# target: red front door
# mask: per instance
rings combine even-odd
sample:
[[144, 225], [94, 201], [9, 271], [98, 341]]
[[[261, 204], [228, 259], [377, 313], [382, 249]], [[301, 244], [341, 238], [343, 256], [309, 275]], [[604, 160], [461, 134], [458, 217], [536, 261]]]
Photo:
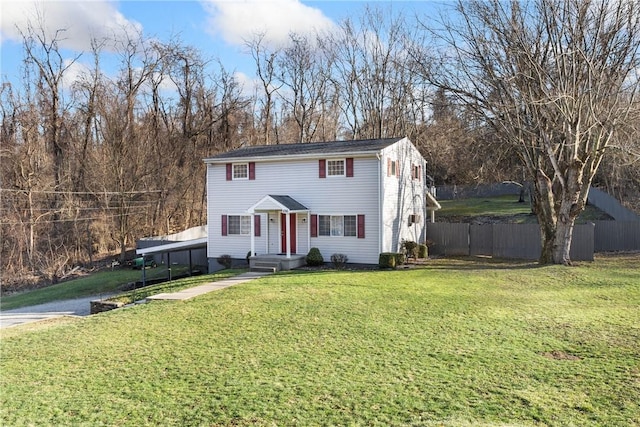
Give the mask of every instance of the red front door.
[[282, 253], [287, 253], [287, 240], [290, 244], [290, 252], [295, 255], [296, 252], [296, 214], [290, 214], [290, 237], [288, 240], [287, 238], [286, 221], [286, 214], [281, 213], [281, 243]]

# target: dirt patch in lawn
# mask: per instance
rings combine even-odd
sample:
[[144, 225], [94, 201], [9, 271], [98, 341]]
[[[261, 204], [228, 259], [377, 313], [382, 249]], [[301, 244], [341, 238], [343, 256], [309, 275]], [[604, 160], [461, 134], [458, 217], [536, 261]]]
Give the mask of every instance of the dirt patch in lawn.
[[541, 353], [542, 356], [549, 359], [556, 360], [567, 360], [574, 361], [581, 360], [581, 358], [572, 354], [559, 350], [553, 350], [553, 351]]

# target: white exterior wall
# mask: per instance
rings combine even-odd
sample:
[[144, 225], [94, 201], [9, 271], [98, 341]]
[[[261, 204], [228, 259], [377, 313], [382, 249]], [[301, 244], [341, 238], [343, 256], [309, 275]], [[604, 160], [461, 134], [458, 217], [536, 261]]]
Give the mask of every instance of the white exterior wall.
[[[379, 230], [378, 187], [380, 164], [376, 157], [359, 158], [354, 156], [354, 177], [333, 177], [319, 178], [319, 158], [255, 162], [255, 180], [226, 181], [226, 163], [207, 164], [208, 240], [208, 258], [215, 258], [224, 254], [243, 259], [250, 250], [250, 236], [221, 236], [221, 215], [246, 215], [248, 209], [267, 195], [287, 195], [309, 208], [311, 214], [324, 215], [365, 215], [365, 238], [319, 236], [310, 239], [311, 247], [318, 247], [326, 262], [334, 252], [348, 255], [349, 262], [377, 264], [379, 252]], [[268, 242], [270, 250], [276, 245], [280, 246], [280, 222], [269, 222], [266, 212], [261, 212], [261, 237], [255, 237], [255, 250], [258, 255], [266, 253]], [[307, 215], [299, 212], [297, 220], [297, 253], [306, 255], [309, 249], [307, 236], [309, 220], [304, 224], [301, 219]], [[345, 157], [327, 155], [326, 159], [340, 159]]]
[[[399, 252], [402, 239], [423, 243], [426, 212], [425, 190], [426, 192], [425, 175], [426, 165], [425, 160], [409, 140], [405, 138], [397, 143], [384, 149], [382, 165], [383, 171], [383, 212], [382, 235], [382, 252]], [[388, 159], [399, 162], [399, 176], [387, 176]], [[420, 180], [412, 178], [411, 164], [421, 165], [422, 175]], [[409, 216], [414, 213], [420, 215], [419, 223], [408, 226]]]

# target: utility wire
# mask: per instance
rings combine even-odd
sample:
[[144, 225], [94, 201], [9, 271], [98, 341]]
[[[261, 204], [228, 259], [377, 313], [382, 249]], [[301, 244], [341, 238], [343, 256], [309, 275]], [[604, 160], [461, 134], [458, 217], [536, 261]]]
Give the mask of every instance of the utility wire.
[[85, 195], [121, 195], [125, 194], [130, 195], [142, 194], [161, 193], [164, 191], [162, 190], [152, 190], [130, 191], [114, 192], [116, 191], [102, 191], [86, 192], [74, 191], [52, 190], [28, 190], [12, 189], [0, 188], [0, 192], [26, 193], [28, 192], [42, 194], [62, 194]]

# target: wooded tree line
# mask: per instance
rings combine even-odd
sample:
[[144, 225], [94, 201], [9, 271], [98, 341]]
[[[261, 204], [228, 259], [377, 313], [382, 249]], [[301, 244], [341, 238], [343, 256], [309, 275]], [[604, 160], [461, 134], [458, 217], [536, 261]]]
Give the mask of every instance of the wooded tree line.
[[[32, 280], [57, 281], [75, 264], [90, 263], [103, 254], [119, 254], [121, 260], [139, 237], [176, 232], [206, 222], [206, 191], [202, 158], [245, 145], [270, 144], [408, 136], [423, 153], [436, 184], [468, 184], [506, 180], [525, 181], [547, 176], [546, 189], [560, 184], [564, 170], [541, 167], [554, 159], [547, 154], [566, 150], [566, 133], [539, 132], [539, 127], [573, 129], [576, 121], [592, 129], [603, 129], [604, 145], [590, 137], [596, 153], [608, 151], [605, 158], [589, 158], [598, 173], [593, 180], [627, 202], [638, 200], [639, 175], [638, 112], [635, 98], [638, 52], [638, 9], [610, 10], [605, 4], [570, 0], [539, 0], [533, 3], [543, 11], [563, 10], [575, 33], [549, 37], [555, 31], [566, 30], [550, 11], [543, 20], [528, 7], [498, 2], [460, 2], [457, 16], [463, 21], [427, 21], [425, 17], [391, 14], [383, 8], [365, 10], [360, 16], [343, 21], [336, 32], [312, 35], [291, 34], [288, 45], [274, 48], [261, 33], [246, 41], [246, 50], [254, 61], [257, 80], [256, 88], [242, 87], [231, 64], [221, 64], [177, 39], [161, 41], [138, 34], [125, 40], [92, 40], [92, 51], [82, 53], [83, 63], [90, 56], [93, 65], [72, 82], [68, 72], [78, 59], [64, 59], [60, 46], [64, 29], [51, 36], [36, 24], [23, 31], [24, 59], [20, 85], [3, 82], [1, 93], [1, 151], [2, 245], [0, 249], [3, 285]], [[619, 25], [594, 29], [610, 36], [608, 45], [602, 37], [589, 41], [579, 35], [592, 33], [593, 18]], [[573, 77], [574, 85], [549, 96], [538, 91], [558, 81], [568, 83]], [[118, 73], [107, 72], [101, 61], [106, 50], [117, 57]], [[567, 113], [563, 118], [530, 106], [548, 103]], [[580, 103], [578, 110], [593, 113], [594, 122], [568, 113]], [[522, 146], [522, 142], [548, 137], [556, 144]], [[617, 122], [604, 124], [603, 109], [616, 115]], [[573, 58], [564, 54], [567, 45], [574, 49]], [[593, 97], [577, 99], [583, 93], [594, 93]], [[597, 61], [601, 75], [592, 73]], [[582, 130], [568, 132], [577, 139]], [[616, 90], [601, 91], [603, 84]]]

